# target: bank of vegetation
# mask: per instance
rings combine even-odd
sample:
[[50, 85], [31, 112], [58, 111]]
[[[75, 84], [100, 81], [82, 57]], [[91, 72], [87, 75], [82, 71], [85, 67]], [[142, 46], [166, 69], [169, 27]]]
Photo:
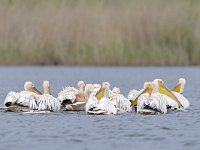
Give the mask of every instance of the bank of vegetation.
[[165, 65], [169, 66], [176, 65], [200, 65], [200, 1], [196, 0], [47, 0], [0, 0], [0, 64], [3, 65]]

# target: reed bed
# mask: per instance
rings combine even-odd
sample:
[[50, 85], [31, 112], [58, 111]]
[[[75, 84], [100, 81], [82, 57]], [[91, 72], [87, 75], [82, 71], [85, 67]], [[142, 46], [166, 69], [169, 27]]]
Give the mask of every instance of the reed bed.
[[196, 0], [103, 0], [13, 0], [0, 0], [0, 64], [3, 65], [142, 65], [146, 66], [153, 65], [166, 66], [179, 65], [200, 65], [200, 1]]

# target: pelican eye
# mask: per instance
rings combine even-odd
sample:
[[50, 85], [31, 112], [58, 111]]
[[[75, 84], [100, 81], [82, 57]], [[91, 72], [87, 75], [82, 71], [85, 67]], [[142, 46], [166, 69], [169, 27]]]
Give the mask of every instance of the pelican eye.
[[164, 85], [164, 81], [160, 80], [158, 81], [160, 85]]

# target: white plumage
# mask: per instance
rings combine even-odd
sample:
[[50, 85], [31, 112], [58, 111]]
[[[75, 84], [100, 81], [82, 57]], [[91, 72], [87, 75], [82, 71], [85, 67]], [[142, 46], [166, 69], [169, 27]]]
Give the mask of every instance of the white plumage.
[[142, 91], [142, 90], [139, 91], [134, 89], [129, 92], [127, 97], [129, 101], [130, 100], [131, 101], [137, 98]]
[[78, 92], [78, 90], [76, 88], [72, 87], [65, 87], [67, 88], [63, 88], [63, 89], [59, 94], [58, 92], [58, 97], [57, 98], [60, 102], [61, 104], [64, 100], [68, 100], [72, 102], [70, 103], [74, 103], [76, 99], [76, 95]]
[[103, 97], [102, 99], [98, 100], [97, 99], [95, 96], [96, 94], [96, 92], [94, 92], [90, 95], [90, 99], [89, 97], [87, 104], [86, 102], [86, 112], [90, 114], [117, 114], [117, 110], [116, 108], [110, 100], [109, 98]]
[[38, 95], [38, 100], [36, 101], [38, 106], [38, 110], [41, 111], [47, 110], [54, 111], [59, 111], [61, 106], [60, 102], [54, 97], [50, 95], [46, 94], [43, 95], [39, 96]]
[[103, 97], [99, 102], [96, 108], [100, 110], [106, 111], [106, 114], [111, 114], [116, 115], [117, 113], [117, 109], [113, 104], [111, 100], [109, 98]]
[[[98, 84], [96, 88], [93, 86], [94, 87], [94, 91], [91, 93], [87, 103], [86, 104], [86, 112], [90, 114], [117, 114], [117, 109], [112, 102], [109, 97], [110, 91], [109, 86], [110, 88], [110, 84], [107, 82], [103, 82], [100, 88], [99, 88]], [[96, 93], [97, 95], [98, 90], [102, 90], [104, 91], [104, 95], [99, 101], [96, 97]]]
[[49, 81], [45, 81], [43, 82], [44, 94], [42, 95], [37, 95], [37, 103], [39, 104], [38, 106], [38, 110], [43, 111], [47, 110], [52, 111], [59, 111], [61, 106], [61, 104], [58, 99], [54, 97], [51, 94], [50, 96], [51, 92], [50, 89], [50, 85]]
[[145, 82], [144, 84], [144, 88], [143, 92], [139, 95], [137, 103], [137, 113], [146, 114], [163, 114], [167, 113], [167, 105], [168, 103], [166, 99], [167, 97], [164, 95], [159, 93], [158, 88], [160, 87], [154, 82]]
[[186, 80], [184, 78], [180, 78], [177, 85], [175, 87], [173, 91], [172, 91], [174, 95], [175, 95], [182, 105], [184, 109], [188, 109], [190, 107], [190, 103], [187, 99], [187, 98], [183, 96], [184, 88], [185, 88]]
[[182, 94], [175, 92], [172, 93], [175, 95], [182, 105], [184, 109], [188, 109], [190, 107], [190, 103]]
[[[61, 105], [59, 101], [55, 98], [49, 94], [46, 93], [42, 95], [39, 95], [35, 93], [27, 91], [23, 91], [19, 92], [9, 92], [4, 102], [5, 105], [8, 106], [8, 110], [9, 108], [9, 106], [16, 105], [23, 106], [28, 108], [30, 109], [24, 109], [25, 112], [26, 111], [28, 110], [33, 111], [57, 111], [59, 110]], [[48, 81], [43, 82], [46, 84], [47, 82]], [[23, 110], [23, 109], [21, 110], [22, 112]], [[48, 84], [49, 86], [49, 83]]]
[[91, 84], [86, 84], [82, 81], [78, 81], [77, 86], [77, 88], [71, 87], [67, 87], [64, 89], [59, 93], [57, 98], [58, 98], [65, 110], [70, 111], [84, 111], [85, 109], [85, 105], [89, 98], [89, 97], [93, 90], [93, 85]]
[[[166, 95], [167, 99], [166, 97], [168, 103], [168, 107], [169, 106], [173, 108], [177, 108], [175, 109], [181, 110], [189, 108], [190, 104], [188, 100], [184, 97], [182, 93], [183, 93], [186, 81], [185, 79], [181, 78], [180, 78], [178, 83], [175, 87], [173, 91], [169, 90], [165, 85], [164, 81], [161, 79], [156, 79], [155, 78], [154, 83], [158, 85], [157, 86], [161, 87], [165, 90], [167, 90], [162, 93], [162, 94]], [[171, 93], [171, 97], [170, 97], [165, 93]], [[171, 98], [172, 96], [173, 98], [173, 99]], [[177, 93], [176, 91], [177, 89]]]
[[[58, 111], [60, 108], [60, 104], [58, 100], [57, 99], [50, 95], [33, 95], [24, 91], [23, 91], [19, 93], [15, 93], [13, 92], [8, 94], [8, 95], [4, 103], [9, 102], [13, 102], [11, 103], [16, 104], [18, 105], [27, 107], [31, 110], [37, 110], [42, 111], [46, 110], [53, 111]], [[17, 99], [15, 98], [18, 97]], [[14, 98], [11, 98], [12, 97]]]
[[131, 103], [124, 95], [120, 94], [120, 89], [115, 87], [114, 87], [110, 95], [110, 99], [114, 106], [118, 109], [120, 109], [124, 111], [129, 112], [132, 110], [131, 105]]
[[35, 94], [31, 92], [23, 91], [18, 93], [16, 92], [9, 92], [5, 99], [4, 104], [5, 105], [7, 106], [8, 103], [12, 103], [9, 105], [14, 105], [16, 104], [22, 106], [29, 107], [31, 109], [38, 109], [38, 105], [36, 103], [36, 94]]
[[99, 84], [93, 84], [93, 92], [97, 92], [96, 93], [101, 89], [101, 85]]
[[[105, 81], [102, 85], [101, 90], [104, 90], [104, 95], [99, 101], [96, 97], [96, 93], [99, 92], [95, 90], [90, 96], [90, 97], [86, 105], [86, 112], [93, 114], [98, 114], [98, 111], [101, 115], [103, 111], [103, 114], [117, 114], [126, 112], [130, 112], [132, 109], [131, 110], [131, 105], [130, 101], [121, 94], [120, 93], [120, 89], [115, 87], [111, 92], [109, 88], [110, 86], [110, 84], [106, 82]], [[99, 89], [100, 91], [100, 88]]]
[[149, 94], [143, 94], [138, 98], [137, 111], [139, 113], [147, 113], [149, 111], [151, 113], [155, 114], [159, 114], [159, 113], [163, 114], [167, 113], [167, 106], [166, 108], [167, 103], [163, 96], [159, 93], [153, 93], [153, 95], [152, 93], [150, 97]]
[[87, 112], [98, 105], [98, 101], [96, 97], [95, 98], [96, 92], [92, 92], [94, 93], [91, 93], [88, 100], [86, 104], [86, 107], [85, 111]]
[[166, 103], [167, 107], [171, 109], [172, 110], [177, 109], [175, 110], [180, 109], [178, 107], [178, 103], [171, 98], [163, 94], [159, 93], [161, 96], [162, 94], [162, 96], [166, 101]]

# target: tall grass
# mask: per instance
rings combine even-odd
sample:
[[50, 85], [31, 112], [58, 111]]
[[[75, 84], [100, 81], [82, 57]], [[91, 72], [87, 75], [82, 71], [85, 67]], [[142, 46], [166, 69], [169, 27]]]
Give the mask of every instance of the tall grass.
[[0, 64], [3, 65], [200, 65], [200, 1], [196, 0], [47, 0], [0, 0]]

